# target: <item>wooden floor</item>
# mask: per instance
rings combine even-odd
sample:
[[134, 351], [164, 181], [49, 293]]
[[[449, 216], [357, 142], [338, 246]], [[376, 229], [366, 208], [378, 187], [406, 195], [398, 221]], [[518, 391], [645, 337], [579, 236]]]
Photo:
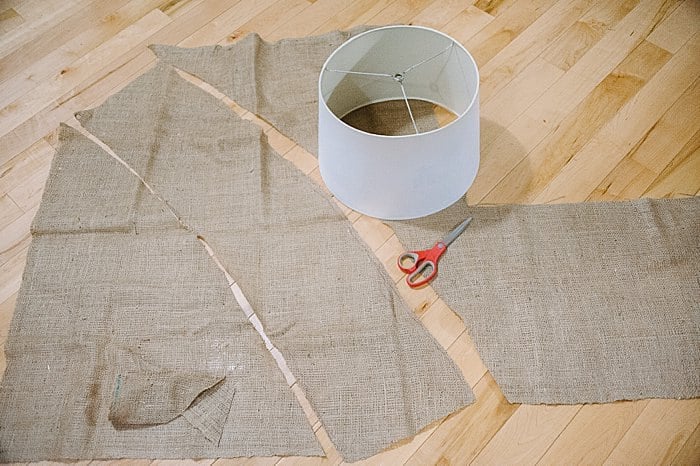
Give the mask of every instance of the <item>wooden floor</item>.
[[[481, 70], [482, 162], [478, 178], [468, 195], [470, 203], [538, 203], [694, 196], [700, 191], [700, 0], [481, 0], [475, 2], [415, 0], [0, 0], [0, 313], [0, 343], [5, 343], [30, 240], [29, 225], [36, 212], [56, 144], [56, 130], [60, 122], [77, 125], [72, 113], [97, 105], [155, 64], [147, 44], [158, 43], [185, 45], [228, 44], [254, 30], [269, 40], [315, 34], [360, 24], [412, 23], [437, 28], [462, 42], [473, 54]], [[460, 366], [476, 394], [477, 402], [397, 447], [368, 460], [367, 464], [575, 464], [700, 464], [700, 400], [646, 400], [602, 405], [534, 406], [508, 404], [480, 360], [463, 325], [431, 289], [411, 293], [401, 281], [398, 288], [428, 328]], [[349, 211], [348, 216], [398, 282], [399, 278], [392, 264], [401, 248], [391, 230], [380, 222]], [[215, 464], [335, 464], [342, 461], [318, 423], [314, 423], [328, 459], [278, 458], [219, 460]], [[271, 129], [267, 129], [276, 148], [319, 182], [315, 160]], [[198, 460], [197, 464], [210, 464], [216, 460]]]

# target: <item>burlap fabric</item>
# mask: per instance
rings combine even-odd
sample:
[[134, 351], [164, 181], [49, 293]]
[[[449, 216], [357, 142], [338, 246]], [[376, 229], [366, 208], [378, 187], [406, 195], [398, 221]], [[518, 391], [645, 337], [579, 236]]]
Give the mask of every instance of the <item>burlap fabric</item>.
[[[621, 399], [693, 397], [700, 395], [700, 309], [698, 239], [698, 199], [547, 206], [468, 207], [465, 200], [434, 216], [409, 222], [390, 222], [400, 240], [407, 247], [427, 248], [464, 217], [473, 215], [476, 221], [443, 259], [434, 289], [465, 321], [485, 362], [510, 401], [530, 403], [574, 403], [611, 401]], [[225, 62], [212, 48], [196, 49], [160, 47], [154, 49], [163, 60], [205, 79], [235, 99], [241, 93], [225, 86], [227, 71], [216, 71], [253, 53], [234, 48], [226, 49]], [[368, 106], [347, 121], [354, 126], [380, 133], [393, 131], [403, 124], [401, 119], [375, 118]], [[293, 48], [303, 48], [304, 64], [317, 73], [328, 54], [320, 37], [295, 40]], [[295, 100], [285, 93], [268, 102], [268, 108], [248, 107], [265, 118], [296, 111]], [[278, 128], [297, 140], [316, 137], [316, 125], [309, 118], [301, 123]], [[316, 81], [298, 82], [304, 94], [315, 97], [310, 109], [317, 105]], [[284, 58], [285, 80], [295, 80], [295, 74], [307, 72], [287, 65], [296, 61], [294, 57]], [[268, 44], [257, 41], [266, 53], [291, 46], [289, 42]], [[283, 86], [280, 76], [271, 75], [268, 82]]]
[[317, 82], [323, 64], [328, 56], [350, 37], [371, 28], [367, 26], [361, 26], [348, 31], [335, 31], [319, 36], [302, 39], [284, 39], [272, 44], [262, 40], [258, 34], [252, 33], [228, 47], [212, 46], [193, 48], [182, 48], [164, 45], [152, 45], [151, 48], [161, 60], [191, 73], [215, 87], [245, 108], [259, 115], [264, 115], [265, 119], [308, 151], [315, 154], [317, 149], [318, 93]]
[[[343, 121], [349, 125], [369, 133], [394, 136], [416, 134], [404, 100], [392, 100], [368, 105], [355, 110], [344, 117]], [[438, 127], [434, 111], [435, 105], [425, 101], [410, 99], [409, 104], [419, 132], [428, 132]]]
[[451, 246], [440, 263], [440, 274], [432, 287], [463, 318], [484, 361], [510, 402], [572, 404], [646, 398], [688, 398], [700, 396], [700, 198], [528, 206], [470, 207], [463, 201], [437, 214], [422, 219], [390, 223], [402, 243], [409, 248], [424, 248], [466, 216], [475, 217], [467, 231]]
[[[88, 301], [80, 311], [56, 315], [57, 298], [68, 307], [78, 298], [28, 278], [18, 307], [15, 328], [28, 312], [37, 314], [36, 320], [58, 320], [61, 327], [72, 328], [75, 315], [88, 315], [94, 327], [94, 313], [111, 312], [113, 316], [98, 326], [108, 339], [99, 357], [83, 345], [80, 356], [90, 362], [103, 357], [99, 371], [89, 369], [72, 372], [71, 383], [89, 388], [97, 376], [104, 377], [96, 390], [100, 408], [89, 419], [81, 410], [72, 416], [62, 411], [66, 405], [59, 402], [51, 414], [77, 432], [70, 436], [49, 422], [36, 431], [16, 421], [5, 433], [13, 438], [5, 457], [15, 459], [119, 457], [203, 457], [285, 454], [311, 455], [320, 453], [307, 423], [296, 430], [302, 412], [285, 404], [292, 395], [276, 367], [251, 366], [262, 341], [239, 336], [253, 327], [247, 324], [203, 248], [197, 249], [196, 234], [205, 238], [248, 298], [274, 344], [279, 348], [343, 457], [349, 461], [367, 457], [471, 402], [474, 396], [455, 365], [403, 304], [382, 267], [331, 200], [293, 166], [270, 150], [259, 127], [242, 120], [217, 100], [181, 78], [165, 64], [145, 74], [99, 108], [79, 113], [76, 117], [135, 170], [168, 203], [157, 208], [134, 176], [110, 159], [91, 170], [60, 165], [64, 157], [58, 155], [36, 225], [42, 239], [58, 236], [63, 256], [40, 249], [31, 255], [48, 272], [64, 267], [68, 272], [51, 277], [54, 287], [71, 287]], [[1, 396], [3, 416], [23, 418], [9, 401], [21, 391], [10, 389], [25, 367], [11, 351], [6, 384]], [[80, 194], [85, 183], [87, 195], [100, 185], [114, 187], [115, 203], [91, 206]], [[29, 447], [37, 435], [60, 436], [60, 449], [32, 452]], [[22, 397], [22, 406], [47, 405], [46, 392]], [[160, 436], [144, 436], [133, 446], [127, 441], [155, 423]], [[77, 242], [66, 242], [69, 233], [55, 235], [52, 230], [78, 228]], [[85, 215], [63, 205], [75, 196], [75, 205], [93, 208]], [[168, 239], [174, 233], [192, 244], [193, 251]], [[186, 427], [192, 435], [186, 442], [172, 432]], [[109, 284], [105, 297], [88, 284]], [[108, 244], [83, 246], [85, 235]], [[88, 434], [91, 418], [105, 430]], [[93, 209], [118, 209], [114, 214], [101, 216]], [[29, 371], [23, 383], [37, 383], [37, 375]], [[111, 178], [110, 172], [125, 173], [124, 183]], [[66, 256], [80, 256], [76, 271]], [[105, 222], [112, 217], [119, 226], [115, 232]], [[84, 390], [70, 390], [78, 401]], [[238, 407], [238, 399], [250, 402], [246, 408]], [[38, 273], [30, 260], [28, 275]], [[45, 302], [36, 299], [36, 293], [46, 293]], [[127, 306], [128, 318], [116, 312]], [[61, 358], [69, 357], [59, 348], [54, 349]], [[152, 241], [137, 249], [143, 238]], [[43, 360], [30, 350], [32, 360]], [[269, 353], [261, 358], [272, 363]]]
[[194, 235], [181, 227], [167, 208], [144, 189], [138, 179], [96, 145], [65, 125], [60, 131], [60, 148], [55, 156], [40, 209], [33, 225], [33, 236], [22, 285], [5, 350], [8, 364], [0, 389], [0, 458], [4, 461], [119, 457], [169, 458], [294, 454], [317, 455], [323, 454], [302, 411], [270, 354], [234, 299], [223, 276]]

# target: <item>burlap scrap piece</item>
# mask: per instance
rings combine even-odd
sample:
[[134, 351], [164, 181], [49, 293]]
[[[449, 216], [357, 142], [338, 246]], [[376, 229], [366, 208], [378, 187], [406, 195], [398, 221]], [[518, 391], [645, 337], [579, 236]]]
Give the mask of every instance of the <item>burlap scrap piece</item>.
[[216, 99], [179, 77], [173, 69], [161, 64], [97, 108], [77, 115], [83, 125], [131, 164], [149, 169], [141, 174], [193, 230], [205, 238], [229, 272], [235, 278], [261, 320], [270, 339], [281, 351], [342, 456], [349, 462], [367, 457], [473, 401], [473, 394], [454, 364], [405, 305], [379, 262], [363, 243], [333, 201], [291, 164], [272, 151], [259, 127], [238, 117]]
[[[177, 458], [299, 454], [323, 455], [303, 412], [268, 351], [234, 299], [223, 276], [194, 235], [180, 226], [169, 210], [133, 182], [134, 175], [89, 140], [67, 126], [61, 126], [59, 149], [55, 155], [41, 207], [33, 225], [34, 234], [16, 307], [6, 346], [7, 368], [0, 387], [0, 460], [5, 461], [28, 461], [44, 459], [141, 458]], [[96, 179], [114, 190], [97, 193]], [[139, 405], [121, 403], [132, 395], [138, 398]]]
[[464, 234], [452, 244], [440, 264], [439, 277], [432, 283], [436, 291], [464, 320], [485, 363], [509, 401], [534, 404], [546, 403], [571, 404], [647, 398], [692, 398], [700, 395], [700, 198], [525, 206], [470, 207], [463, 201], [427, 218], [390, 224], [405, 247], [424, 249], [462, 219], [471, 216], [475, 219]]

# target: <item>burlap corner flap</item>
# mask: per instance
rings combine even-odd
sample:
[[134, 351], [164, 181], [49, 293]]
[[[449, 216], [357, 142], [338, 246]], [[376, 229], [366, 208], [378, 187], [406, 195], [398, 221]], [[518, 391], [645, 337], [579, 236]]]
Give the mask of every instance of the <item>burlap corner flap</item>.
[[163, 424], [181, 416], [194, 427], [209, 441], [219, 446], [235, 393], [235, 382], [226, 381], [226, 375], [216, 375], [214, 371], [172, 369], [150, 370], [137, 369], [130, 371], [119, 370], [116, 375], [113, 396], [108, 417], [116, 428], [125, 428]]
[[116, 427], [125, 427], [164, 424], [183, 414], [186, 410], [200, 394], [221, 382], [226, 376], [217, 376], [207, 372], [161, 370], [163, 371], [132, 371], [117, 374], [113, 400], [110, 407], [109, 418]]
[[217, 347], [204, 344], [179, 344], [170, 336], [154, 336], [137, 340], [121, 346], [115, 349], [115, 375], [113, 395], [108, 417], [115, 427], [120, 428], [165, 424], [181, 415], [208, 440], [219, 445], [235, 392], [235, 372], [226, 369], [226, 365], [221, 363], [220, 351]]
[[[229, 456], [316, 455], [323, 454], [303, 412], [267, 350], [234, 299], [223, 276], [194, 235], [171, 221], [169, 212], [160, 219], [147, 191], [136, 199], [135, 224], [146, 226], [125, 231], [44, 231], [32, 239], [21, 289], [6, 345], [7, 367], [0, 390], [0, 459], [4, 461], [32, 461], [45, 459], [225, 457]], [[141, 385], [146, 381], [162, 384], [155, 389], [184, 386], [187, 394], [179, 404], [178, 411], [193, 397], [184, 413], [163, 424], [117, 429], [108, 418], [117, 385], [127, 394], [131, 381]], [[78, 158], [85, 173], [93, 173], [109, 155], [77, 133], [64, 126], [56, 159]], [[68, 205], [61, 206], [48, 202], [39, 210], [37, 223], [49, 225], [42, 217], [57, 218], [54, 207], [66, 213], [86, 208], [80, 197], [83, 177], [59, 168], [66, 165], [55, 163], [49, 178], [75, 194], [61, 193]], [[169, 392], [148, 401], [154, 417], [140, 419], [147, 424], [168, 420], [167, 403], [173, 400]], [[182, 374], [210, 374], [182, 385]], [[225, 380], [208, 391], [205, 387], [222, 376]], [[112, 203], [98, 206], [111, 216]], [[118, 163], [113, 169], [134, 177]], [[118, 382], [125, 373], [130, 380]], [[149, 376], [158, 373], [157, 382]]]
[[245, 108], [261, 116], [308, 151], [315, 154], [317, 147], [316, 127], [318, 119], [318, 78], [324, 62], [333, 51], [349, 38], [370, 29], [370, 26], [359, 26], [348, 31], [334, 31], [322, 35], [297, 39], [285, 39], [272, 43], [262, 40], [259, 35], [252, 33], [228, 47], [215, 45], [195, 48], [182, 48], [164, 45], [150, 45], [160, 60], [192, 74], [212, 85]]
[[[473, 401], [473, 394], [455, 365], [405, 306], [381, 265], [355, 234], [352, 226], [327, 196], [297, 169], [272, 151], [259, 128], [233, 114], [225, 105], [161, 65], [124, 89], [119, 99], [110, 99], [82, 120], [87, 129], [108, 142], [116, 153], [139, 159], [148, 159], [149, 170], [141, 175], [182, 217], [184, 221], [205, 238], [229, 272], [233, 275], [260, 318], [272, 342], [279, 348], [343, 457], [350, 461], [370, 456], [394, 442], [418, 432], [423, 427]], [[140, 94], [159, 95], [164, 103], [157, 104], [168, 119], [155, 134], [137, 134], [152, 144], [135, 146], [127, 136], [111, 133], [111, 114], [129, 115], [133, 129], [154, 127], [139, 122], [152, 116], [138, 104]], [[223, 152], [217, 141], [226, 141]]]
[[236, 392], [236, 385], [233, 381], [222, 379], [223, 380], [199, 394], [192, 403], [181, 415], [193, 426], [199, 430], [206, 439], [220, 447], [224, 430], [229, 416], [235, 417], [235, 413], [231, 413]]
[[544, 403], [571, 404], [647, 398], [693, 398], [700, 394], [700, 198], [528, 206], [469, 207], [463, 201], [437, 214], [422, 219], [390, 223], [402, 243], [410, 248], [425, 247], [444, 235], [458, 221], [470, 215], [475, 219], [467, 230], [451, 247], [440, 263], [440, 274], [432, 286], [451, 308], [462, 316], [484, 361], [509, 401], [535, 404]]

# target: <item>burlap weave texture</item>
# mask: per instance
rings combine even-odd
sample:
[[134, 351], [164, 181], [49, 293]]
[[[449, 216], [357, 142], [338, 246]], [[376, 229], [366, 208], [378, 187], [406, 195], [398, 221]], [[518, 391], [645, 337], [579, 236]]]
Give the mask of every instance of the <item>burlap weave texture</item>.
[[[360, 26], [348, 31], [335, 31], [319, 36], [302, 39], [284, 39], [272, 44], [262, 40], [258, 34], [252, 33], [228, 47], [208, 46], [187, 49], [164, 45], [152, 45], [151, 48], [162, 61], [189, 72], [212, 85], [245, 108], [260, 115], [308, 151], [315, 154], [317, 147], [317, 130], [318, 110], [317, 87], [318, 77], [325, 59], [338, 47], [349, 38], [371, 28], [367, 26]], [[278, 102], [285, 102], [283, 107]]]

